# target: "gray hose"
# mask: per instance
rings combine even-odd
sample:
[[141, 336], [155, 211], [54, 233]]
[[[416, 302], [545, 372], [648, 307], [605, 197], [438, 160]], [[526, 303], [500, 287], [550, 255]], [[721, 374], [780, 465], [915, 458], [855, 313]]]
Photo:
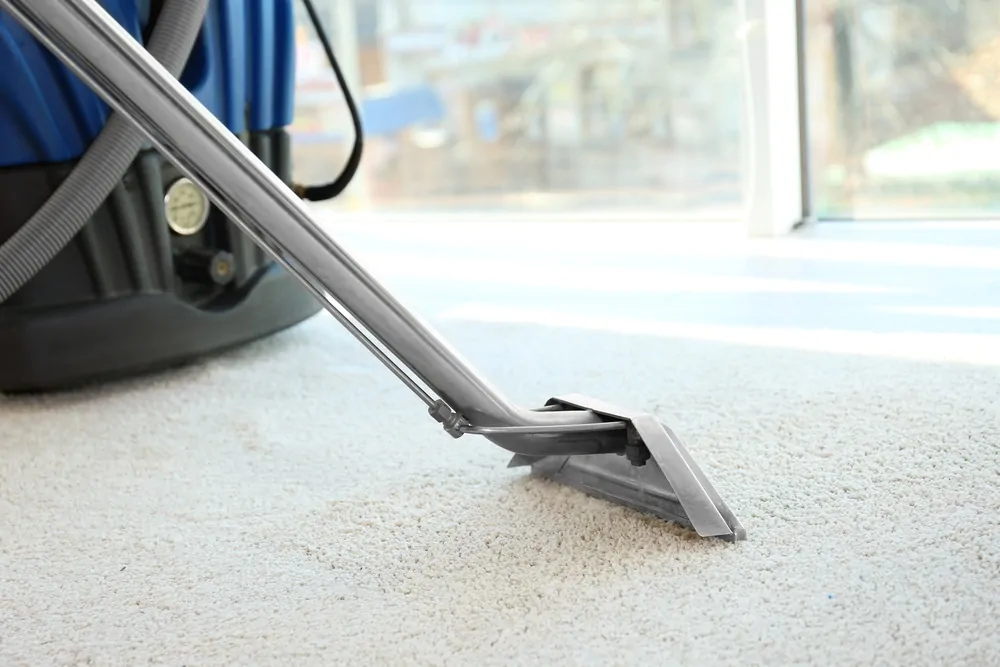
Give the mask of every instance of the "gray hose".
[[[125, 175], [146, 141], [145, 135], [128, 120], [113, 112], [99, 134], [70, 174], [36, 213], [11, 237], [0, 248], [0, 305], [7, 300], [44, 267], [79, 233]], [[167, 0], [157, 19], [147, 49], [174, 77], [179, 78], [193, 49], [204, 19], [210, 0]]]

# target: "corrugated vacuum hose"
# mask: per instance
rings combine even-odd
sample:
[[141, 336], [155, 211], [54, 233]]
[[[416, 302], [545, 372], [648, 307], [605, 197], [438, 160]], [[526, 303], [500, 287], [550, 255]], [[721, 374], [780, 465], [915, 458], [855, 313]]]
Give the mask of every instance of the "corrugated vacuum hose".
[[[55, 258], [85, 226], [125, 175], [147, 140], [146, 134], [130, 120], [112, 112], [105, 125], [71, 172], [39, 210], [0, 247], [0, 303], [5, 302]], [[167, 0], [156, 20], [149, 41], [148, 51], [172, 77], [178, 78], [186, 65], [201, 29], [210, 0]]]
[[509, 466], [530, 466], [534, 473], [570, 485], [585, 492], [691, 527], [701, 536], [737, 541], [746, 539], [746, 531], [679, 439], [653, 416], [580, 395], [556, 397], [534, 410], [512, 403], [422, 319], [406, 308], [313, 220], [304, 202], [269, 169], [93, 0], [0, 0], [0, 7], [7, 10], [101, 97], [145, 132], [160, 152], [203, 189], [216, 206], [299, 280], [326, 309], [427, 404], [429, 413], [453, 438], [474, 433], [515, 454]]

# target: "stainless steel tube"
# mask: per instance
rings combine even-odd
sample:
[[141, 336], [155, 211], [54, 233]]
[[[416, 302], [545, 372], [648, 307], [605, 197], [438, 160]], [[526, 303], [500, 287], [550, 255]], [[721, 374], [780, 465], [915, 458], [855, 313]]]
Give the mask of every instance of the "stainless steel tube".
[[[475, 426], [522, 426], [596, 422], [600, 418], [587, 411], [550, 412], [529, 410], [512, 403], [416, 315], [405, 308], [312, 220], [306, 207], [288, 187], [160, 65], [94, 0], [0, 0], [0, 7], [9, 12], [112, 107], [143, 130], [158, 149], [203, 188], [217, 206], [318, 295], [329, 295], [458, 413]], [[549, 443], [547, 449], [555, 444], [550, 436], [535, 439]], [[327, 310], [336, 310], [324, 299]], [[503, 438], [489, 438], [501, 444]]]

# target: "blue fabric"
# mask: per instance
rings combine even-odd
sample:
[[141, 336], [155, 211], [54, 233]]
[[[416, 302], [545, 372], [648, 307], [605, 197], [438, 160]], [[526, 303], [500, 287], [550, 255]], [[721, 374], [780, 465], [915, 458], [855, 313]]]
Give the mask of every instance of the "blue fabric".
[[[295, 52], [294, 0], [212, 0], [200, 35], [180, 81], [233, 133], [289, 126], [294, 118]], [[102, 129], [110, 112], [106, 104], [7, 13], [0, 11], [0, 122], [0, 167], [65, 161], [78, 158]], [[101, 6], [140, 42], [149, 17], [150, 0], [100, 0]]]

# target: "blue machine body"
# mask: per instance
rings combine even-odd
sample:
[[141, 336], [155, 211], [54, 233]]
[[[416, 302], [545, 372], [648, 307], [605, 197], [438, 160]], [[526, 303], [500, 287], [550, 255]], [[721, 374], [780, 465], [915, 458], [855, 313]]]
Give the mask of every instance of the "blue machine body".
[[[294, 0], [213, 0], [181, 82], [220, 120], [235, 134], [289, 127], [294, 117], [295, 51]], [[106, 104], [7, 13], [0, 12], [0, 123], [0, 167], [58, 163], [78, 159], [102, 129], [110, 112]], [[99, 0], [104, 9], [141, 43], [150, 12], [150, 0]]]

